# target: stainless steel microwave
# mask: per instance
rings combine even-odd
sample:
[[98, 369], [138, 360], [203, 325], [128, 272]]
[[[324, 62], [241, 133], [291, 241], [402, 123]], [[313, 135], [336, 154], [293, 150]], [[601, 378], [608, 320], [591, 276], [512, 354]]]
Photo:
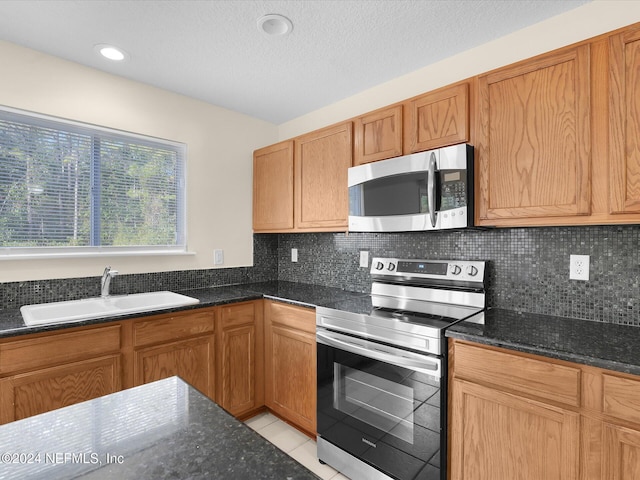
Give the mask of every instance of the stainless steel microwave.
[[473, 147], [465, 143], [348, 168], [349, 203], [349, 230], [359, 232], [385, 232], [418, 231], [465, 228], [473, 225]]

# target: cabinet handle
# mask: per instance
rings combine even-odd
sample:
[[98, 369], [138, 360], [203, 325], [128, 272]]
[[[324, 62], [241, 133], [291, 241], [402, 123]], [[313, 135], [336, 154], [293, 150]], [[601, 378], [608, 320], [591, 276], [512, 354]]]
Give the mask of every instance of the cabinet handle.
[[436, 208], [435, 185], [436, 159], [435, 153], [431, 152], [428, 169], [427, 190], [429, 206], [429, 211], [430, 219], [432, 227], [436, 228], [437, 215]]

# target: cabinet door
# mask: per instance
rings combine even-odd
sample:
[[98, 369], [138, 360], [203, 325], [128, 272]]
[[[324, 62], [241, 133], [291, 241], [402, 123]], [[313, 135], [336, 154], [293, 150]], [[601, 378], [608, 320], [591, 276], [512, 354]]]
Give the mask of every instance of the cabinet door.
[[601, 478], [604, 480], [637, 480], [640, 476], [640, 431], [611, 424], [605, 423], [603, 431], [603, 442], [604, 440], [602, 473]]
[[213, 400], [215, 397], [214, 368], [214, 336], [204, 336], [193, 339], [158, 345], [154, 347], [143, 348], [134, 352], [134, 361], [135, 365], [134, 376], [134, 385], [140, 385], [176, 375]]
[[294, 180], [293, 141], [287, 141], [254, 151], [253, 168], [253, 230], [266, 232], [292, 229], [294, 225]]
[[464, 83], [455, 86], [443, 88], [420, 96], [405, 102], [405, 120], [404, 124], [405, 138], [405, 153], [413, 153], [469, 141], [469, 105], [468, 84]]
[[219, 343], [217, 350], [219, 356], [217, 364], [218, 389], [217, 393], [218, 403], [233, 415], [238, 416], [262, 406], [264, 402], [264, 383], [263, 324], [259, 310], [261, 302], [252, 302], [227, 306], [220, 308], [220, 325], [218, 337]]
[[315, 131], [295, 139], [295, 210], [296, 228], [332, 231], [346, 229], [348, 222], [348, 201], [347, 170], [352, 164], [352, 123], [349, 122]]
[[266, 324], [265, 367], [265, 404], [272, 410], [295, 425], [312, 434], [316, 434], [316, 397], [317, 393], [316, 374], [316, 347], [315, 330], [315, 310], [271, 302], [267, 306]]
[[613, 36], [610, 40], [610, 166], [610, 213], [616, 214], [627, 213], [640, 213], [640, 103], [638, 93], [640, 89], [640, 28]]
[[581, 215], [590, 214], [590, 94], [589, 45], [583, 45], [499, 70], [479, 78], [479, 116], [477, 149], [480, 183], [479, 216], [483, 225], [492, 225], [494, 219], [519, 219], [508, 225], [527, 225], [526, 218]]
[[354, 120], [354, 166], [402, 155], [403, 151], [402, 144], [403, 140], [402, 119], [402, 104], [375, 111]]
[[77, 362], [38, 370], [5, 378], [0, 381], [0, 423], [6, 423], [109, 394], [119, 391], [121, 387], [120, 355], [112, 355], [105, 357]]
[[451, 480], [484, 480], [507, 479], [534, 480], [569, 480], [578, 478], [579, 464], [580, 420], [578, 414], [567, 410], [455, 379], [452, 383], [451, 428], [450, 432], [451, 456]]

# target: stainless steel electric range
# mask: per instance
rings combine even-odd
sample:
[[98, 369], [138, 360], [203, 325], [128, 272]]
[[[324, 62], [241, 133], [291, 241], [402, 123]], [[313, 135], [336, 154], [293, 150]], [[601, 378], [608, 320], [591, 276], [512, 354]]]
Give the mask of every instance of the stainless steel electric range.
[[371, 269], [372, 282], [371, 295], [354, 300], [335, 303], [330, 308], [318, 307], [316, 316], [318, 384], [317, 414], [318, 432], [318, 458], [352, 479], [446, 480], [447, 411], [447, 373], [445, 329], [482, 311], [485, 306], [485, 261], [406, 260], [374, 257]]

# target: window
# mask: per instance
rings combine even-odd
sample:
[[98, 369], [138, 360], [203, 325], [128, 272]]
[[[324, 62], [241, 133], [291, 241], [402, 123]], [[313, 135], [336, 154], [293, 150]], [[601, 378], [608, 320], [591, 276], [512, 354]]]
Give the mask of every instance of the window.
[[129, 252], [186, 251], [185, 230], [184, 145], [178, 143], [2, 108], [0, 112], [0, 255], [9, 256], [69, 253], [78, 254]]

